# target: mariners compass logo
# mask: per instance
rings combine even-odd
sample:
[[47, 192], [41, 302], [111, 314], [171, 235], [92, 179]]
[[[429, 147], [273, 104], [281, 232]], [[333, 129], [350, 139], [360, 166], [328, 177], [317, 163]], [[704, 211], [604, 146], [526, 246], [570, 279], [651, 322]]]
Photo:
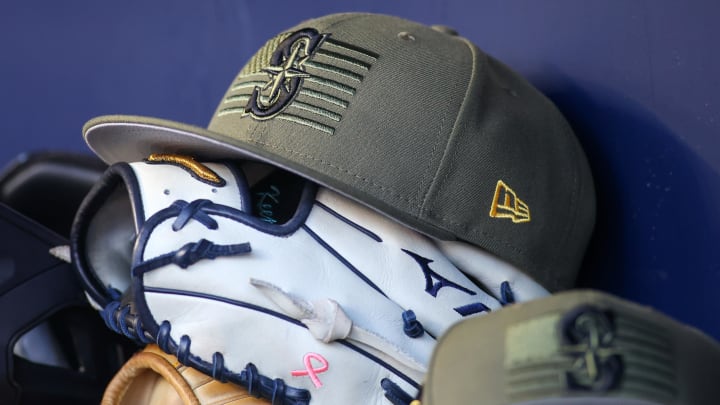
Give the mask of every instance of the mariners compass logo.
[[313, 55], [329, 34], [320, 34], [316, 29], [307, 28], [296, 32], [281, 42], [270, 58], [270, 65], [261, 70], [269, 75], [269, 81], [262, 87], [258, 86], [255, 87], [245, 108], [245, 113], [257, 119], [269, 119], [283, 111], [293, 100], [302, 86], [303, 79], [311, 76], [306, 71], [305, 64]]
[[560, 323], [564, 340], [561, 350], [574, 360], [566, 374], [568, 388], [575, 389], [597, 391], [607, 391], [616, 387], [621, 382], [624, 366], [623, 355], [616, 347], [616, 341], [617, 335], [612, 315], [609, 311], [604, 311], [591, 306], [585, 306], [576, 309], [565, 315]]
[[281, 34], [271, 39], [247, 62], [231, 85], [218, 109], [216, 118], [237, 114], [242, 118], [269, 123], [285, 122], [283, 131], [292, 131], [292, 127], [298, 130], [333, 135], [336, 127], [349, 107], [352, 100], [379, 55], [354, 43], [339, 40], [335, 34], [319, 33], [317, 29], [306, 27], [297, 31]]

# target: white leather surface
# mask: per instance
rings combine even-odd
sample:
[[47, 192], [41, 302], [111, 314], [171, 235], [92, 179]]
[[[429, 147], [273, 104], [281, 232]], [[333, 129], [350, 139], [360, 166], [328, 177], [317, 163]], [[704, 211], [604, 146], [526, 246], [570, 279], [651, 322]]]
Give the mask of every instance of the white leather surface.
[[145, 219], [160, 210], [167, 207], [176, 200], [183, 200], [189, 202], [199, 199], [208, 199], [217, 203], [232, 206], [242, 210], [242, 202], [235, 177], [226, 166], [213, 163], [205, 163], [205, 165], [219, 175], [226, 181], [226, 185], [220, 187], [199, 181], [191, 176], [187, 171], [171, 164], [135, 162], [130, 164], [137, 176], [138, 183], [143, 197], [143, 204], [145, 212]]
[[[243, 222], [248, 216], [239, 193], [246, 188], [220, 164], [207, 164], [228, 182], [222, 189], [198, 181], [176, 165], [132, 163], [141, 192], [145, 216], [155, 227], [144, 224], [140, 227], [140, 238], [148, 243], [134, 246], [143, 250], [141, 262], [176, 251], [183, 245], [205, 239], [217, 245], [249, 243], [252, 251], [241, 255], [201, 260], [185, 269], [170, 264], [146, 273], [143, 279], [145, 288], [171, 289], [173, 293], [148, 292], [143, 296], [154, 319], [159, 323], [166, 320], [172, 324], [171, 337], [178, 343], [184, 334], [191, 338], [191, 353], [209, 362], [216, 351], [223, 354], [226, 367], [239, 374], [250, 361], [255, 364], [261, 374], [271, 378], [281, 378], [289, 385], [310, 390], [314, 404], [389, 404], [380, 385], [382, 378], [390, 378], [412, 396], [416, 391], [388, 368], [336, 342], [325, 343], [315, 338], [307, 329], [274, 316], [211, 298], [216, 297], [262, 307], [269, 311], [302, 318], [297, 313], [277, 303], [267, 291], [249, 282], [254, 278], [286, 298], [312, 306], [312, 302], [334, 300], [360, 333], [350, 335], [346, 341], [371, 353], [420, 384], [437, 337], [463, 317], [454, 308], [480, 302], [492, 310], [500, 308], [499, 287], [503, 281], [509, 281], [518, 300], [527, 300], [547, 294], [542, 288], [515, 268], [470, 245], [455, 243], [440, 244], [327, 189], [319, 189], [315, 199], [348, 220], [344, 221], [315, 203], [303, 227], [288, 235], [275, 236]], [[211, 215], [219, 227], [213, 231], [193, 218], [179, 231], [172, 230], [173, 217], [158, 222], [152, 217], [178, 199], [186, 200], [207, 199], [230, 208], [229, 214]], [[328, 361], [328, 370], [318, 374], [321, 386], [306, 376], [293, 376], [291, 371], [304, 369], [303, 356], [314, 352]], [[403, 331], [402, 312], [411, 309], [428, 332], [417, 338], [408, 337]], [[437, 289], [435, 296], [429, 292], [442, 278], [453, 284]], [[377, 235], [379, 241], [346, 222], [352, 222]], [[488, 284], [481, 288], [457, 268]], [[377, 286], [385, 295], [379, 292], [355, 273], [353, 268]], [[182, 292], [203, 293], [205, 297], [188, 297]], [[331, 247], [324, 247], [312, 236], [311, 231]], [[418, 262], [418, 256], [428, 263], [424, 266]], [[358, 336], [370, 338], [361, 341], [353, 340]]]

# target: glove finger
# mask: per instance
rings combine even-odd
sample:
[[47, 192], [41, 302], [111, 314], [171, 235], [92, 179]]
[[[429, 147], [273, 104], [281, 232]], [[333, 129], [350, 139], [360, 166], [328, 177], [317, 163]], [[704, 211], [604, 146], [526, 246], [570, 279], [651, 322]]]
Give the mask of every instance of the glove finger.
[[[486, 292], [484, 286], [478, 285], [455, 267], [435, 245], [431, 239], [397, 223], [326, 189], [321, 189], [316, 196], [322, 210], [312, 210], [306, 225], [323, 241], [389, 298], [407, 310], [412, 310], [427, 332], [436, 337], [441, 335], [449, 326], [465, 317], [490, 311], [501, 307], [500, 302]], [[353, 228], [361, 228], [363, 232], [356, 232]]]
[[439, 241], [435, 243], [445, 256], [457, 267], [484, 286], [497, 299], [504, 304], [531, 300], [549, 295], [547, 290], [522, 271], [511, 264], [500, 259], [484, 251], [466, 243], [457, 241]]

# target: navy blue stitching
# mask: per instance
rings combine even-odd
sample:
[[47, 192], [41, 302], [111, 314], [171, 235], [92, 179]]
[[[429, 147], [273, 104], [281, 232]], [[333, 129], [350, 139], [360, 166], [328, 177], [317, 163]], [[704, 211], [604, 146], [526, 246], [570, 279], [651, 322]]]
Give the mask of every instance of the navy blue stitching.
[[354, 273], [366, 283], [374, 289], [387, 298], [387, 295], [375, 284], [361, 272], [351, 264], [348, 260], [343, 257], [318, 235], [313, 231], [306, 225], [302, 225], [301, 228], [304, 230], [324, 248], [330, 253], [334, 256], [344, 265]]
[[332, 209], [319, 201], [315, 201], [315, 204], [333, 216], [349, 225], [364, 234], [377, 242], [384, 242], [379, 236], [368, 229], [363, 227], [337, 212]]

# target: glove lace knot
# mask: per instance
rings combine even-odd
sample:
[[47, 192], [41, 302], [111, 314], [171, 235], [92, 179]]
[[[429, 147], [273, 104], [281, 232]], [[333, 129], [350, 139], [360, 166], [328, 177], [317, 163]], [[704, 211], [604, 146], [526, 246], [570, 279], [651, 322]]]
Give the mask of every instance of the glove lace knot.
[[140, 263], [134, 266], [131, 273], [135, 276], [146, 273], [172, 263], [184, 269], [189, 267], [202, 259], [213, 259], [223, 256], [234, 256], [248, 253], [252, 250], [249, 242], [227, 245], [214, 244], [214, 243], [205, 239], [195, 242], [191, 242], [184, 245], [178, 250], [164, 254]]
[[423, 326], [417, 319], [413, 310], [407, 310], [402, 313], [403, 327], [404, 333], [408, 336], [412, 338], [417, 338], [423, 335], [425, 331]]
[[188, 243], [173, 253], [170, 260], [177, 265], [184, 269], [188, 267], [202, 259], [214, 259], [220, 256], [230, 256], [251, 252], [250, 244], [246, 243], [230, 245], [217, 245], [205, 239], [199, 241], [194, 243]]

